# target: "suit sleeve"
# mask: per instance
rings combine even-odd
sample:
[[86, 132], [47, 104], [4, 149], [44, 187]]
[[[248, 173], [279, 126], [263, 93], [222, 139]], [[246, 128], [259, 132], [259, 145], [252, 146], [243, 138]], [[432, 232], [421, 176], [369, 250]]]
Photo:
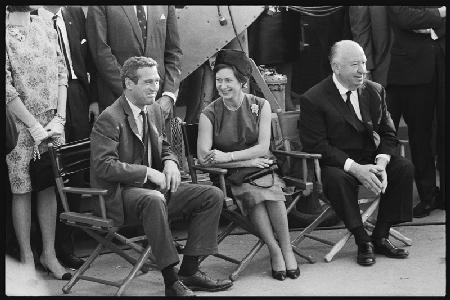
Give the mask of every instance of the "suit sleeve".
[[300, 138], [304, 151], [312, 153], [317, 153], [322, 155], [321, 163], [326, 165], [344, 168], [345, 160], [350, 157], [342, 150], [330, 145], [327, 136], [327, 127], [324, 115], [319, 106], [314, 104], [312, 100], [303, 94], [300, 98], [300, 105], [301, 109], [300, 118]]
[[164, 85], [162, 91], [176, 93], [179, 87], [181, 75], [181, 63], [182, 51], [180, 47], [180, 42], [178, 30], [177, 20], [174, 6], [169, 6], [168, 13], [166, 31], [165, 49], [164, 56], [165, 72]]
[[101, 179], [110, 182], [116, 182], [126, 184], [143, 184], [146, 177], [147, 167], [139, 164], [131, 164], [120, 161], [118, 152], [120, 132], [120, 124], [110, 115], [106, 113], [102, 113], [98, 118], [92, 130], [91, 137], [91, 167], [93, 172]]
[[365, 54], [367, 58], [367, 69], [371, 71], [374, 67], [375, 62], [373, 56], [373, 47], [372, 32], [370, 15], [368, 6], [349, 6], [349, 18], [350, 24], [353, 40], [359, 44], [364, 50]]
[[382, 86], [379, 94], [381, 99], [381, 119], [378, 131], [377, 132], [380, 137], [380, 144], [377, 150], [377, 154], [385, 154], [392, 155], [396, 154], [399, 142], [396, 133], [395, 127], [392, 119], [386, 105], [385, 97], [386, 93], [384, 88]]
[[425, 29], [430, 28], [438, 28], [442, 26], [443, 22], [443, 18], [441, 18], [439, 12], [437, 8], [416, 8], [409, 6], [387, 6], [388, 9], [389, 21], [396, 24], [399, 27], [405, 30]]
[[122, 94], [123, 90], [120, 75], [121, 67], [116, 58], [113, 54], [107, 40], [108, 32], [106, 10], [106, 6], [90, 6], [87, 15], [86, 25], [87, 37], [90, 50], [97, 69], [97, 73], [108, 85], [115, 96], [118, 97]]

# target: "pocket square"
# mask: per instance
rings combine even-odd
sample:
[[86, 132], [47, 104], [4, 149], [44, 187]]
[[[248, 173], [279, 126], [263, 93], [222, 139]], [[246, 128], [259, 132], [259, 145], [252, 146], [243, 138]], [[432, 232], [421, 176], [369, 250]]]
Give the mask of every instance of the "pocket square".
[[81, 41], [81, 45], [82, 44], [86, 43], [86, 39], [82, 39]]
[[164, 14], [162, 14], [160, 18], [160, 20], [165, 20], [166, 18]]

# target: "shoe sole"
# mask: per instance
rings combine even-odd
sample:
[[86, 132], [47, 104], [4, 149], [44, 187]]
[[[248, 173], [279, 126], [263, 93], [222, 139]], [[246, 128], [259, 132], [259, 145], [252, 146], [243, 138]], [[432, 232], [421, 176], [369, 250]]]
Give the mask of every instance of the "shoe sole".
[[384, 253], [379, 252], [375, 252], [376, 254], [383, 255], [389, 258], [403, 259], [408, 257], [409, 255], [409, 254], [398, 256], [389, 255]]
[[215, 288], [208, 288], [197, 286], [192, 286], [186, 285], [187, 287], [193, 291], [202, 291], [213, 292], [222, 291], [227, 289], [231, 287], [233, 285], [231, 282], [231, 284]]

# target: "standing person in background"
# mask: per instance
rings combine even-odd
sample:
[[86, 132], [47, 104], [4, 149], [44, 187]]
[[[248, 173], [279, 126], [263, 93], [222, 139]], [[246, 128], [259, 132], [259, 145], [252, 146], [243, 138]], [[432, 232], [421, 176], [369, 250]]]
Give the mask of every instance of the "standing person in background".
[[[442, 44], [442, 39], [445, 39], [445, 29], [446, 7], [392, 6], [387, 6], [389, 20], [394, 32], [395, 38], [391, 51], [391, 61], [387, 81], [387, 104], [397, 130], [402, 115], [408, 127], [409, 142], [411, 150], [411, 156], [415, 169], [415, 179], [420, 201], [414, 208], [413, 215], [418, 218], [428, 216], [443, 200], [442, 195], [436, 187], [436, 173], [435, 160], [432, 148], [432, 125], [436, 106], [439, 97], [443, 97], [442, 75], [445, 62], [445, 54]], [[442, 135], [438, 133], [439, 139], [445, 139]], [[443, 154], [443, 151], [437, 152]]]
[[367, 78], [378, 83], [386, 87], [387, 75], [390, 63], [390, 50], [392, 46], [394, 36], [388, 21], [386, 6], [349, 6], [349, 15], [350, 25], [353, 38], [363, 48], [367, 58]]
[[276, 6], [267, 6], [264, 12], [258, 18], [248, 29], [249, 51], [249, 56], [253, 59], [257, 65], [264, 65], [267, 67], [274, 67], [279, 74], [286, 75], [287, 79], [285, 94], [285, 106], [286, 110], [296, 110], [291, 98], [291, 92], [293, 69], [293, 62], [298, 59], [300, 52], [300, 13]]
[[[68, 73], [67, 101], [65, 131], [66, 137], [66, 142], [71, 142], [90, 137], [91, 123], [95, 120], [99, 113], [97, 98], [97, 91], [95, 65], [92, 60], [88, 46], [85, 28], [85, 17], [81, 7], [75, 6], [67, 6], [63, 7], [55, 5], [56, 6], [46, 6], [38, 10], [39, 16], [53, 23], [55, 30], [58, 35], [58, 44], [64, 56]], [[77, 269], [85, 262], [83, 260], [74, 255], [73, 234], [73, 227], [65, 225], [58, 218], [57, 222], [55, 247], [58, 258], [66, 267]], [[80, 211], [80, 195], [71, 195], [69, 198], [71, 208], [76, 211]], [[76, 176], [78, 177], [72, 179], [72, 184], [78, 186], [85, 186], [89, 180], [84, 178], [83, 173]], [[62, 210], [61, 202], [58, 201], [58, 215]]]
[[155, 6], [130, 5], [126, 6], [90, 6], [87, 13], [86, 29], [88, 42], [98, 73], [98, 95], [100, 112], [113, 103], [123, 92], [120, 77], [120, 71], [125, 60], [133, 56], [140, 56], [151, 57], [158, 62], [158, 72], [161, 79], [161, 88], [158, 92], [157, 101], [163, 109], [165, 120], [171, 116], [178, 91], [181, 74], [181, 64], [180, 60], [182, 55], [174, 6]]
[[[7, 6], [8, 20], [6, 28], [6, 105], [16, 118], [16, 125], [19, 131], [17, 145], [6, 157], [12, 193], [12, 215], [13, 223], [20, 249], [21, 262], [29, 269], [34, 270], [34, 258], [30, 243], [31, 209], [31, 194], [32, 188], [29, 168], [31, 159], [48, 150], [46, 140], [50, 137], [55, 144], [64, 144], [64, 127], [66, 111], [67, 71], [63, 56], [57, 44], [57, 36], [51, 24], [37, 16], [31, 16], [29, 12], [35, 9], [30, 6]], [[37, 213], [42, 236], [43, 250], [39, 260], [42, 266], [50, 272], [57, 280], [68, 280], [72, 277], [59, 262], [56, 256], [54, 245], [55, 235], [56, 211], [57, 206], [54, 186], [50, 186], [37, 193]]]

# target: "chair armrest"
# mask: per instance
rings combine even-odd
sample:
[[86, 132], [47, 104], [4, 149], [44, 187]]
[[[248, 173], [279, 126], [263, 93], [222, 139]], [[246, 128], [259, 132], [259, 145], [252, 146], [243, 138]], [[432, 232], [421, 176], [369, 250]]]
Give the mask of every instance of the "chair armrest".
[[208, 167], [204, 167], [196, 165], [192, 167], [193, 169], [198, 170], [205, 172], [214, 174], [223, 175], [227, 174], [227, 169], [220, 168]]
[[80, 194], [100, 195], [105, 195], [107, 194], [107, 190], [106, 189], [88, 188], [67, 187], [65, 187], [64, 186], [63, 191], [67, 193]]
[[309, 153], [298, 151], [288, 151], [276, 150], [272, 150], [272, 153], [286, 156], [289, 156], [302, 159], [318, 159], [322, 158], [322, 155], [321, 154]]

